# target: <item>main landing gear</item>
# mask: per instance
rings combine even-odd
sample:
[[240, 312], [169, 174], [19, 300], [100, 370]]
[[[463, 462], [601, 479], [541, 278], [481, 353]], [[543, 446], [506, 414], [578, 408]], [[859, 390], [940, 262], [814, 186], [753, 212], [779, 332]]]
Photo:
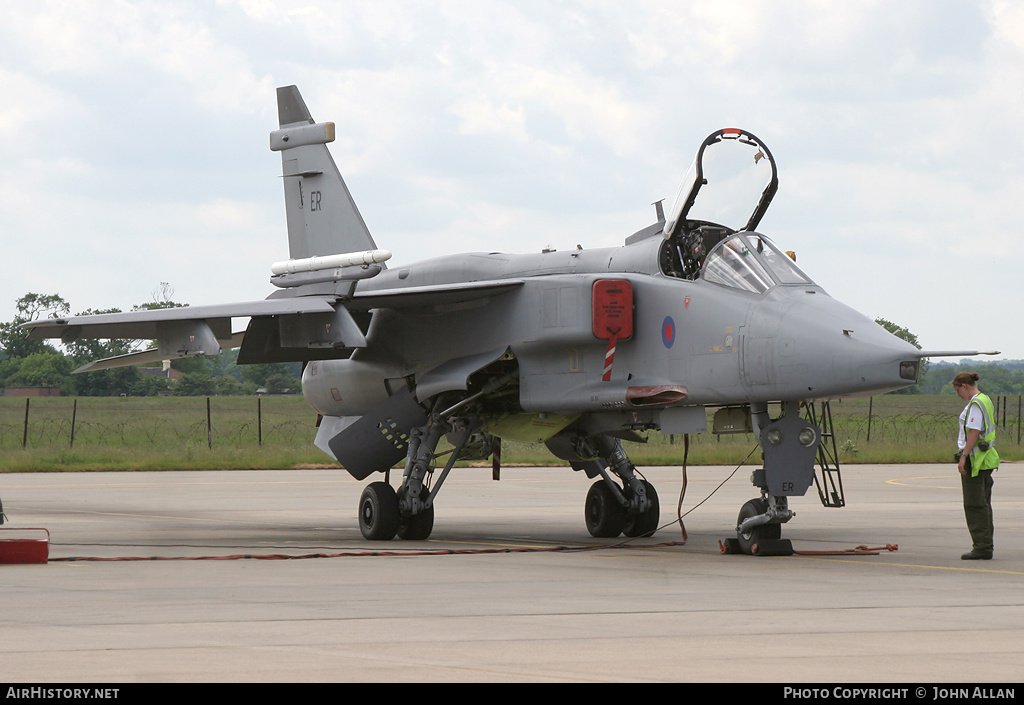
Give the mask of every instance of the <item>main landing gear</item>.
[[626, 455], [619, 440], [600, 436], [597, 442], [599, 455], [622, 481], [621, 487], [610, 476], [606, 468], [598, 471], [602, 478], [593, 484], [588, 492], [585, 505], [585, 517], [587, 529], [592, 536], [599, 538], [611, 538], [622, 534], [628, 537], [651, 537], [658, 528], [660, 519], [660, 506], [657, 494], [652, 484], [636, 475], [635, 468]]
[[402, 496], [404, 488], [397, 492], [387, 482], [377, 481], [367, 486], [362, 493], [359, 504], [359, 524], [362, 535], [369, 540], [390, 540], [396, 536], [406, 540], [423, 540], [429, 537], [432, 531], [434, 520], [434, 510], [432, 504], [423, 508], [417, 514], [402, 514]]
[[[379, 481], [368, 484], [361, 496], [358, 511], [360, 531], [365, 539], [372, 540], [390, 540], [396, 536], [405, 540], [425, 540], [431, 535], [434, 523], [433, 501], [445, 479], [479, 424], [479, 418], [452, 418], [448, 415], [455, 407], [437, 414], [442, 405], [439, 399], [426, 425], [410, 430], [406, 463], [401, 486], [397, 491], [386, 482]], [[442, 473], [431, 488], [429, 482], [434, 471], [433, 462], [437, 445], [445, 434], [455, 446]]]

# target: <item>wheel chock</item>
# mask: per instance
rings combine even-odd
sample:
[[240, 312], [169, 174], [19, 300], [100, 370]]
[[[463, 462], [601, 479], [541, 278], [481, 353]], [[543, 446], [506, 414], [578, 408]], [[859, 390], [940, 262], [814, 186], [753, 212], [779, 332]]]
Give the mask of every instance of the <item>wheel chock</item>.
[[[49, 532], [44, 528], [6, 528], [0, 530], [0, 564], [46, 564], [48, 560], [48, 552]], [[16, 538], [10, 534], [19, 532], [45, 532], [45, 537], [38, 536], [30, 538]]]
[[759, 556], [790, 556], [794, 554], [792, 543], [789, 539], [763, 539], [752, 547], [752, 554]]
[[727, 538], [719, 541], [720, 554], [740, 554], [742, 551], [738, 539], [734, 538]]
[[[795, 554], [791, 541], [788, 539], [763, 539], [753, 546], [751, 555], [766, 556], [790, 556]], [[720, 554], [742, 554], [744, 553], [737, 538], [727, 538], [719, 541]]]

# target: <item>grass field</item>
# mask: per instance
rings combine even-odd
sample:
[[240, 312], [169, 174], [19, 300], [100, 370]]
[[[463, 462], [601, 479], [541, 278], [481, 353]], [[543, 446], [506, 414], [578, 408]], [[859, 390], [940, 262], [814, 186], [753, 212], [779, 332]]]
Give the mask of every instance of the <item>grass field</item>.
[[[300, 396], [266, 397], [211, 397], [208, 428], [206, 398], [113, 398], [91, 397], [69, 398], [35, 398], [30, 401], [26, 434], [26, 399], [0, 398], [0, 472], [48, 471], [234, 469], [286, 468], [334, 465], [312, 443], [317, 415]], [[880, 397], [837, 399], [831, 404], [839, 463], [949, 462], [955, 447], [957, 418], [963, 403], [952, 395], [889, 395]], [[690, 465], [726, 465], [740, 463], [757, 444], [751, 434], [718, 436], [708, 433], [690, 436]], [[684, 439], [651, 432], [645, 444], [627, 443], [627, 452], [637, 465], [674, 465], [682, 463]], [[1020, 437], [1018, 397], [1008, 397], [1004, 426], [998, 430], [997, 447], [1004, 460], [1024, 460]], [[559, 464], [542, 446], [505, 442], [502, 461], [507, 464]]]

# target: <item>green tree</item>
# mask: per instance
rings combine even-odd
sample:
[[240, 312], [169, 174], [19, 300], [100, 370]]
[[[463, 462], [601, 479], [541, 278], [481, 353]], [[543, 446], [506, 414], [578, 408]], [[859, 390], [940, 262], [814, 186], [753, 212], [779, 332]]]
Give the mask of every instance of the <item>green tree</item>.
[[175, 359], [171, 361], [171, 367], [183, 373], [196, 374], [203, 374], [208, 377], [212, 375], [205, 356], [195, 355]]
[[211, 396], [216, 394], [216, 385], [206, 370], [197, 372], [188, 372], [181, 375], [173, 384], [174, 394], [177, 396]]
[[28, 330], [20, 328], [22, 324], [42, 318], [57, 318], [68, 315], [71, 306], [58, 294], [41, 294], [29, 293], [16, 300], [16, 315], [12, 321], [0, 324], [0, 345], [8, 358], [23, 358], [33, 353], [56, 352], [55, 348], [40, 339], [30, 340]]
[[127, 393], [130, 396], [156, 396], [162, 393], [168, 393], [171, 389], [169, 380], [163, 377], [155, 376], [138, 372], [138, 378], [131, 384]]
[[16, 371], [7, 380], [7, 386], [60, 387], [63, 393], [73, 392], [73, 384], [70, 379], [71, 363], [67, 357], [55, 351], [45, 351], [30, 354], [21, 360]]
[[172, 308], [188, 307], [188, 304], [173, 301], [174, 289], [166, 282], [160, 282], [159, 287], [151, 292], [151, 301], [135, 305], [132, 310], [154, 310]]
[[301, 387], [301, 383], [293, 377], [287, 374], [273, 374], [268, 377], [266, 381], [266, 388], [268, 393], [275, 394], [296, 393]]
[[921, 384], [923, 393], [932, 394], [955, 394], [951, 381], [960, 372], [977, 372], [980, 377], [978, 385], [981, 391], [990, 395], [1009, 395], [1024, 394], [1024, 371], [1004, 368], [996, 363], [966, 360], [956, 365], [946, 364], [933, 368], [929, 375]]
[[[916, 335], [910, 332], [907, 328], [882, 318], [876, 318], [875, 322], [897, 337], [911, 344], [916, 348], [920, 350], [921, 346]], [[918, 377], [919, 383], [909, 387], [898, 390], [892, 393], [899, 394], [914, 394], [921, 393], [921, 383], [925, 378], [928, 373], [930, 362], [926, 359], [921, 361]]]
[[246, 389], [240, 382], [230, 375], [221, 375], [213, 378], [215, 393], [219, 396], [232, 396], [241, 395], [246, 393]]
[[[75, 393], [82, 396], [106, 396], [133, 395], [133, 390], [139, 381], [140, 374], [136, 367], [122, 367], [106, 370], [88, 372], [73, 376]], [[75, 369], [89, 362], [131, 353], [139, 347], [137, 341], [118, 339], [105, 340], [81, 338], [64, 345], [65, 349]], [[114, 308], [99, 310], [89, 309], [75, 315], [81, 316], [119, 313], [121, 309]]]
[[[70, 305], [60, 295], [28, 293], [16, 301], [16, 314], [14, 320], [0, 324], [0, 386], [61, 386], [62, 393], [94, 396], [126, 394], [131, 395], [152, 395], [168, 389], [168, 381], [141, 374], [134, 366], [86, 373], [70, 377], [70, 371], [88, 362], [135, 352], [141, 347], [139, 341], [80, 339], [64, 344], [65, 355], [43, 340], [30, 340], [28, 331], [19, 327], [23, 324], [41, 318], [57, 318], [69, 315]], [[160, 282], [160, 286], [153, 291], [151, 301], [134, 306], [132, 310], [150, 310], [188, 306], [173, 300], [174, 290], [167, 282]], [[209, 375], [208, 366], [202, 359], [184, 361], [181, 366], [186, 371]], [[81, 316], [120, 313], [119, 308], [99, 310], [87, 310], [75, 315]]]
[[268, 378], [274, 375], [287, 375], [288, 371], [286, 363], [261, 363], [242, 366], [241, 373], [243, 380], [252, 384], [258, 387], [266, 387]]
[[23, 358], [6, 358], [0, 361], [0, 386], [6, 386], [8, 383], [8, 379], [17, 372], [22, 362]]
[[222, 376], [228, 376], [240, 383], [244, 381], [242, 373], [243, 367], [237, 364], [238, 349], [225, 349], [220, 356], [212, 356], [204, 359], [213, 377], [218, 378]]
[[875, 322], [897, 337], [913, 345], [918, 349], [921, 349], [917, 336], [910, 332], [907, 328], [882, 318], [876, 318]]

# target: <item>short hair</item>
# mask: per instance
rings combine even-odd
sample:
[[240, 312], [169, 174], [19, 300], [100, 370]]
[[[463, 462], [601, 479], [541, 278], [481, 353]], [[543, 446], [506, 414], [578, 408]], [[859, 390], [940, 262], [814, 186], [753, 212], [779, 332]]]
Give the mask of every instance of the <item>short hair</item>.
[[973, 372], [961, 372], [955, 376], [951, 383], [955, 386], [964, 386], [968, 385], [972, 386], [976, 386], [980, 378], [978, 374]]

